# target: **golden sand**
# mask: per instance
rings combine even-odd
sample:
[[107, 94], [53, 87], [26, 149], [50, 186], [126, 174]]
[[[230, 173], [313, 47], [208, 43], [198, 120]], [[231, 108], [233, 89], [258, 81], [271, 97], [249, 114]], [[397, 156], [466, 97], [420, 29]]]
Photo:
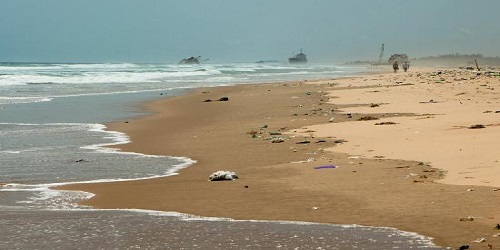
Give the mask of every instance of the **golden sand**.
[[[465, 244], [485, 248], [487, 243], [500, 248], [500, 230], [493, 229], [500, 220], [500, 164], [500, 112], [500, 77], [464, 70], [413, 70], [407, 73], [390, 73], [351, 78], [196, 89], [185, 95], [161, 100], [145, 105], [154, 115], [109, 124], [109, 129], [124, 132], [130, 136], [132, 143], [120, 146], [120, 150], [159, 155], [185, 156], [198, 161], [175, 176], [148, 180], [64, 186], [65, 189], [85, 190], [97, 195], [84, 203], [98, 208], [134, 208], [181, 212], [204, 216], [227, 217], [237, 219], [286, 220], [393, 227], [433, 237], [438, 245], [455, 247]], [[208, 175], [219, 170], [235, 171], [241, 177], [236, 181], [208, 182]], [[281, 137], [283, 142], [273, 144], [272, 137]], [[314, 169], [324, 165], [333, 165], [339, 168]], [[216, 101], [222, 97], [228, 97], [230, 101]], [[483, 237], [486, 242], [472, 243]]]

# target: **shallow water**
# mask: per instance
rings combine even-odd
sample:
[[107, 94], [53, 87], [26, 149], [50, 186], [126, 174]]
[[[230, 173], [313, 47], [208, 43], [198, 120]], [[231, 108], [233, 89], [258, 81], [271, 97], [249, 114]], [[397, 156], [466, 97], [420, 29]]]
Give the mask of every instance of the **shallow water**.
[[230, 249], [409, 249], [429, 246], [429, 240], [423, 237], [391, 229], [331, 225], [236, 221], [188, 218], [184, 215], [146, 211], [104, 210], [83, 210], [75, 202], [92, 197], [89, 193], [51, 190], [50, 188], [65, 183], [113, 181], [150, 178], [170, 175], [194, 162], [187, 158], [144, 155], [113, 150], [105, 146], [129, 142], [126, 135], [106, 130], [102, 123], [114, 121], [123, 121], [144, 113], [137, 108], [141, 102], [180, 94], [186, 88], [226, 85], [236, 83], [245, 83], [308, 79], [357, 75], [369, 68], [332, 65], [240, 64], [186, 66], [154, 64], [16, 64], [0, 64], [0, 183], [9, 183], [0, 189], [0, 249]]
[[[390, 228], [373, 228], [354, 226], [339, 226], [323, 224], [285, 223], [274, 222], [236, 221], [213, 221], [196, 218], [188, 219], [176, 216], [143, 212], [125, 211], [57, 211], [1, 210], [2, 214], [0, 241], [0, 249], [419, 249], [423, 248], [434, 249], [439, 248], [429, 246], [429, 240], [412, 234], [403, 234]], [[20, 217], [25, 224], [20, 225]]]

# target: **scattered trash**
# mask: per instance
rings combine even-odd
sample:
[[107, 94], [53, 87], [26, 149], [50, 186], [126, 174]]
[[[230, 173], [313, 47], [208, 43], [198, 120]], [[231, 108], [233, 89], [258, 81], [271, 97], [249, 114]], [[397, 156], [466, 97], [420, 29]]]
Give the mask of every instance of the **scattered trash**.
[[474, 221], [474, 218], [471, 216], [469, 216], [465, 218], [460, 218], [460, 221]]
[[414, 173], [410, 173], [406, 176], [407, 180], [409, 178], [418, 176], [418, 174]]
[[312, 207], [313, 210], [318, 210], [320, 208], [318, 207]]
[[463, 245], [458, 248], [460, 250], [464, 250], [469, 249], [469, 245]]
[[500, 230], [500, 224], [497, 224], [495, 227], [495, 229]]
[[271, 143], [280, 143], [285, 141], [285, 139], [280, 137], [273, 137], [270, 139]]
[[474, 189], [470, 187], [471, 188], [469, 188], [465, 191], [471, 192], [469, 191], [474, 191]]
[[234, 172], [230, 171], [225, 171], [221, 170], [211, 174], [209, 177], [209, 181], [218, 181], [229, 180], [233, 180], [238, 179], [238, 175]]
[[270, 135], [282, 135], [282, 133], [280, 132], [269, 132]]
[[227, 97], [221, 97], [221, 98], [217, 100], [219, 101], [229, 101], [229, 98]]
[[202, 102], [212, 102], [212, 100], [211, 99], [207, 99]]
[[475, 124], [477, 125], [473, 125], [468, 128], [471, 129], [481, 129], [487, 127], [481, 124]]
[[306, 163], [316, 161], [316, 159], [314, 158], [309, 158], [306, 160], [300, 161], [290, 162], [294, 164], [301, 163]]
[[295, 143], [298, 144], [308, 144], [311, 142], [308, 140], [304, 140], [306, 141], [302, 141]]
[[313, 168], [315, 169], [328, 169], [337, 168], [340, 166], [330, 165], [327, 165], [323, 166], [319, 166]]
[[250, 130], [250, 131], [246, 133], [250, 135], [254, 135], [258, 134], [258, 131], [253, 130]]
[[476, 243], [481, 243], [486, 241], [486, 239], [484, 238], [480, 238], [474, 241]]
[[375, 123], [375, 125], [393, 125], [397, 123], [394, 122], [382, 122], [378, 123]]
[[370, 116], [364, 116], [360, 118], [359, 117], [358, 121], [363, 121], [374, 120], [378, 120], [378, 118]]
[[438, 103], [438, 102], [433, 100], [432, 98], [431, 100], [427, 101], [418, 102], [421, 103]]

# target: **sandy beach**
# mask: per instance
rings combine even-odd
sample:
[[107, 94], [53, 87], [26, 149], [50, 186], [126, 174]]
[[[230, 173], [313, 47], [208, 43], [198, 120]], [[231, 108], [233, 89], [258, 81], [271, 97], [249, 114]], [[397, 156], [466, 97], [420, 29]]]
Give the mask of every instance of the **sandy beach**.
[[[179, 212], [203, 216], [245, 219], [302, 221], [392, 227], [433, 237], [436, 245], [454, 247], [469, 244], [475, 249], [488, 249], [488, 244], [500, 250], [500, 230], [494, 228], [500, 221], [500, 77], [498, 72], [447, 69], [412, 68], [409, 72], [371, 74], [362, 77], [244, 85], [195, 89], [184, 95], [144, 104], [144, 108], [154, 114], [109, 124], [107, 129], [127, 133], [132, 142], [118, 147], [123, 151], [160, 155], [184, 156], [196, 160], [195, 164], [170, 177], [136, 181], [71, 185], [63, 188], [88, 191], [97, 195], [82, 204], [98, 208], [132, 208]], [[234, 181], [208, 182], [208, 176], [218, 170], [235, 171], [240, 177]], [[218, 101], [226, 96], [228, 101]], [[316, 169], [320, 166], [336, 166]]]

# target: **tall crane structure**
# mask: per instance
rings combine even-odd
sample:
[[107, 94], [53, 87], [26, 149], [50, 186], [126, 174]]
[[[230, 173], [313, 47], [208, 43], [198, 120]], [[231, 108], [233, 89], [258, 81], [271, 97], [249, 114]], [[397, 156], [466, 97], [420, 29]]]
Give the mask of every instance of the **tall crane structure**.
[[382, 60], [384, 52], [384, 44], [381, 45], [381, 46], [379, 58], [378, 64], [381, 64], [382, 62]]

